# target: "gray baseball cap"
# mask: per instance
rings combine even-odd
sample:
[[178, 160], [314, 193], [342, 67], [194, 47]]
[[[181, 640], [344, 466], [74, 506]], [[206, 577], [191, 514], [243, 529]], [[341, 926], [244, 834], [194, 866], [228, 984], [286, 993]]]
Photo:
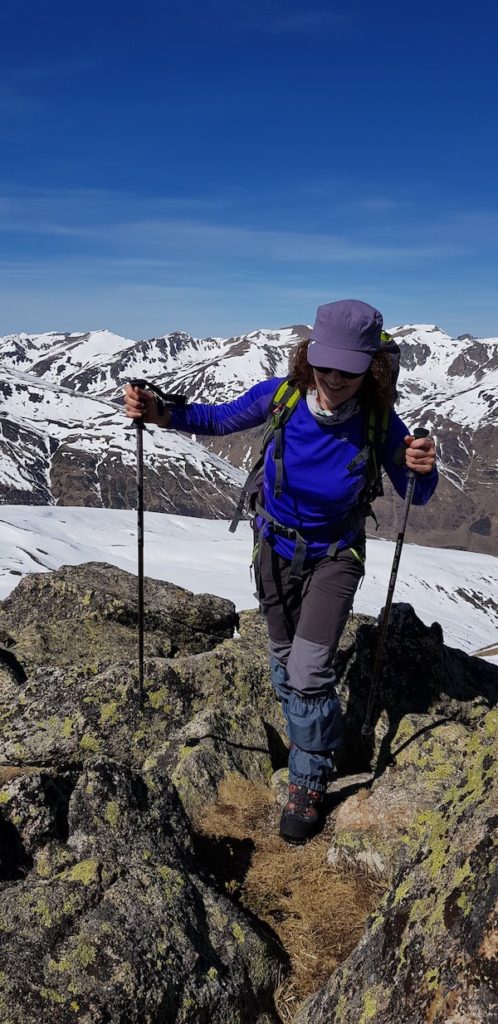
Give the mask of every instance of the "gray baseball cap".
[[310, 366], [332, 368], [358, 374], [366, 372], [375, 353], [379, 350], [383, 325], [383, 317], [377, 309], [359, 300], [350, 299], [338, 301], [319, 306], [307, 351], [307, 359]]

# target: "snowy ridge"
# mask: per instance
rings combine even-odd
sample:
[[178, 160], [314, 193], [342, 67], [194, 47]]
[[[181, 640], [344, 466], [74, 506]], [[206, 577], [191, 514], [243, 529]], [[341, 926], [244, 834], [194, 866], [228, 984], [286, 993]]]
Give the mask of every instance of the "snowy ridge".
[[249, 386], [257, 380], [280, 372], [286, 366], [289, 350], [304, 334], [305, 328], [285, 328], [280, 331], [257, 331], [230, 339], [214, 338], [194, 338], [183, 332], [141, 341], [134, 341], [103, 331], [73, 336], [69, 335], [9, 336], [0, 339], [0, 360], [4, 366], [29, 372], [40, 378], [72, 389], [110, 397], [120, 396], [124, 382], [131, 378], [146, 378], [159, 383], [169, 380], [173, 373], [177, 388], [184, 383], [191, 398], [205, 382], [217, 392], [237, 381]]
[[[134, 341], [104, 330], [79, 334], [10, 335], [0, 339], [0, 359], [3, 366], [28, 372], [46, 381], [76, 390], [113, 398], [120, 394], [125, 381], [133, 377], [142, 377], [184, 389], [191, 400], [227, 401], [262, 378], [286, 374], [290, 349], [309, 332], [309, 328], [301, 326], [276, 330], [265, 329], [232, 338], [193, 338], [183, 331], [144, 341]], [[400, 414], [407, 417], [419, 415], [429, 402], [435, 414], [474, 429], [497, 414], [498, 402], [498, 338], [476, 339], [469, 336], [454, 339], [435, 325], [399, 325], [389, 330], [401, 346], [403, 372], [400, 379]]]

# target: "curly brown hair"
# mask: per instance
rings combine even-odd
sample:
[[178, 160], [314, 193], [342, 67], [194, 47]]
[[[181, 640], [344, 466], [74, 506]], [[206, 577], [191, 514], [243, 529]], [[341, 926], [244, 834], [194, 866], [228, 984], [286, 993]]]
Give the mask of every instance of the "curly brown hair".
[[[388, 353], [378, 352], [374, 356], [358, 394], [358, 398], [364, 408], [386, 409], [392, 407], [397, 398], [397, 391], [392, 372], [391, 358]], [[289, 375], [299, 388], [302, 394], [316, 387], [313, 372], [313, 367], [307, 362], [307, 353], [309, 340], [303, 340], [291, 351], [289, 359]]]

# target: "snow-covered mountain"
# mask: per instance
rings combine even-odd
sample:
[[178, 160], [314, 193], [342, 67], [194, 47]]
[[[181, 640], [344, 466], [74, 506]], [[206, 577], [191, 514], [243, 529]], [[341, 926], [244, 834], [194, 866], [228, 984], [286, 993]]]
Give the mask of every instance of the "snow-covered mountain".
[[[0, 360], [3, 370], [0, 386], [0, 424], [3, 433], [2, 490], [5, 501], [55, 501], [66, 504], [100, 504], [125, 507], [135, 501], [130, 469], [133, 461], [130, 441], [124, 443], [120, 417], [112, 403], [120, 400], [123, 383], [131, 377], [145, 377], [170, 390], [182, 390], [190, 400], [217, 402], [233, 398], [258, 380], [286, 373], [290, 348], [309, 332], [304, 325], [274, 331], [264, 330], [233, 338], [194, 338], [182, 332], [136, 342], [105, 331], [76, 334], [15, 335], [0, 339]], [[399, 411], [410, 427], [426, 425], [437, 439], [442, 482], [427, 508], [411, 510], [409, 527], [422, 543], [496, 553], [497, 477], [498, 339], [476, 339], [468, 335], [454, 339], [434, 325], [402, 325], [391, 329], [402, 350]], [[229, 514], [240, 477], [227, 477], [220, 500], [202, 501], [205, 455], [200, 445], [190, 449], [193, 468], [185, 473], [190, 483], [177, 489], [173, 447], [194, 443], [155, 430], [148, 446], [148, 507], [210, 515]], [[204, 441], [205, 447], [244, 469], [253, 459], [257, 431]], [[399, 504], [387, 484], [386, 495], [376, 506], [382, 536], [394, 536], [398, 526]], [[54, 422], [72, 398], [75, 403], [66, 417], [64, 430]], [[160, 486], [169, 459], [172, 467], [167, 487]], [[222, 471], [218, 462], [209, 471], [211, 479]]]
[[[34, 375], [3, 367], [0, 383], [0, 487], [4, 501], [19, 503], [76, 505], [130, 508], [136, 504], [136, 438], [134, 429], [124, 417], [121, 408], [107, 399], [95, 397], [54, 384]], [[156, 429], [144, 431], [144, 495], [148, 509], [216, 517], [232, 509], [240, 491], [243, 474], [215, 454], [206, 451], [186, 436]]]

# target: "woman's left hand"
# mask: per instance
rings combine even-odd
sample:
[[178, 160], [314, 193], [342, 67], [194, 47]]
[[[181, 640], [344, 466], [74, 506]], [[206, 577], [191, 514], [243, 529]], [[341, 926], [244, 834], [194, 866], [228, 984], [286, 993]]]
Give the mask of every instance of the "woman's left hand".
[[411, 436], [405, 436], [404, 441], [407, 446], [406, 455], [406, 464], [407, 468], [421, 474], [426, 474], [431, 472], [435, 466], [436, 458], [436, 451], [433, 439], [429, 437], [415, 438]]

